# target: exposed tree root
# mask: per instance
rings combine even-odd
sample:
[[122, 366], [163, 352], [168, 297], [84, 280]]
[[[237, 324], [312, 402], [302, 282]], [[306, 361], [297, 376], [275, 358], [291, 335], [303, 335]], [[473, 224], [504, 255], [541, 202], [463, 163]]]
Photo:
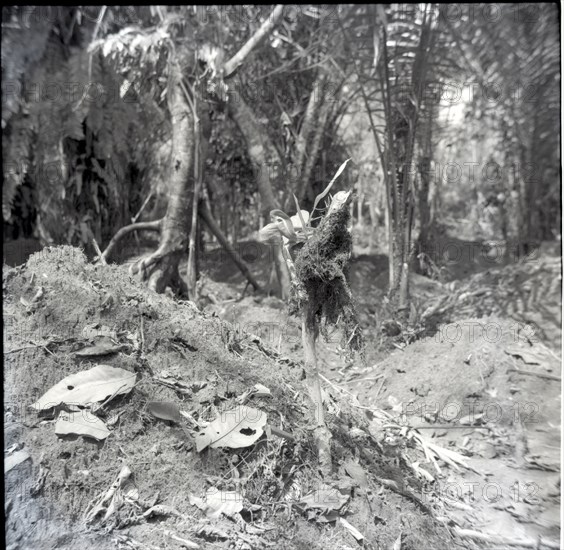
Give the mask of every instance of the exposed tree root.
[[130, 274], [135, 275], [140, 274], [141, 280], [148, 281], [148, 287], [152, 290], [158, 293], [163, 293], [168, 286], [175, 294], [187, 295], [188, 288], [185, 282], [179, 274], [179, 266], [184, 250], [176, 250], [171, 246], [165, 242], [154, 252], [138, 261], [130, 267]]
[[[186, 294], [187, 288], [179, 273], [178, 268], [184, 251], [182, 247], [173, 246], [165, 237], [157, 250], [130, 266], [130, 275], [141, 274], [141, 280], [148, 280], [148, 287], [161, 294], [168, 287], [181, 294]], [[163, 231], [164, 219], [154, 221], [133, 223], [120, 229], [114, 236], [100, 257], [101, 261], [106, 262], [121, 239], [131, 232], [138, 230], [144, 230]]]
[[125, 226], [118, 230], [102, 254], [100, 258], [101, 261], [107, 262], [118, 243], [121, 239], [130, 233], [137, 230], [144, 230], [161, 231], [163, 222], [163, 219], [147, 222], [138, 222]]

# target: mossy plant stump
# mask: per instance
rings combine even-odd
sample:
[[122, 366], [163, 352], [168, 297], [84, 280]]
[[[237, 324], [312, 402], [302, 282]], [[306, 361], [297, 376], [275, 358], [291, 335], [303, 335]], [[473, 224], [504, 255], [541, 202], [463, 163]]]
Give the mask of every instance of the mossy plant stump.
[[311, 391], [315, 409], [315, 437], [319, 457], [320, 469], [326, 475], [330, 474], [332, 465], [330, 446], [331, 434], [326, 425], [320, 383], [316, 347], [316, 343], [319, 333], [326, 335], [329, 327], [338, 327], [342, 329], [343, 335], [342, 348], [351, 353], [362, 349], [362, 334], [357, 320], [351, 292], [347, 280], [347, 272], [352, 250], [352, 238], [348, 228], [350, 216], [349, 209], [351, 192], [339, 192], [334, 196], [326, 214], [317, 228], [311, 232], [308, 238], [296, 255], [293, 265], [287, 246], [285, 252], [292, 276], [292, 288], [290, 300], [290, 312], [302, 316], [302, 338], [306, 371], [312, 382]]

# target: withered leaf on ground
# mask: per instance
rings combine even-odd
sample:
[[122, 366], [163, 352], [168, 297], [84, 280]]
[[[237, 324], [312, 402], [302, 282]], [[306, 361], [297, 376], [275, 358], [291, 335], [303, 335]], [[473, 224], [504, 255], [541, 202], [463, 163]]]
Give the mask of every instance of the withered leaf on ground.
[[220, 415], [199, 432], [196, 437], [196, 444], [198, 453], [209, 446], [214, 448], [219, 447], [242, 448], [250, 446], [262, 436], [267, 420], [267, 414], [257, 409], [240, 405], [229, 411], [222, 411]]
[[122, 369], [105, 365], [98, 365], [88, 370], [83, 371], [67, 376], [49, 390], [37, 401], [30, 406], [39, 411], [46, 410], [64, 403], [85, 406], [105, 399], [110, 396], [128, 393], [134, 387], [136, 379], [136, 373]]
[[97, 440], [102, 440], [106, 439], [110, 432], [104, 422], [92, 414], [88, 410], [84, 410], [76, 413], [61, 412], [55, 425], [55, 433], [58, 435], [78, 435], [90, 437]]

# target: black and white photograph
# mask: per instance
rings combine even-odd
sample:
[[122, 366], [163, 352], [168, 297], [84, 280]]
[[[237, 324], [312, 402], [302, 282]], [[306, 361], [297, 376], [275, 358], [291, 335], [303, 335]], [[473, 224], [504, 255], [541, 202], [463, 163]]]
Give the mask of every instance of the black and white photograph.
[[2, 7], [1, 65], [2, 71], [3, 356], [5, 548], [14, 550], [561, 550], [562, 319], [561, 4], [531, 3], [463, 3], [13, 6]]

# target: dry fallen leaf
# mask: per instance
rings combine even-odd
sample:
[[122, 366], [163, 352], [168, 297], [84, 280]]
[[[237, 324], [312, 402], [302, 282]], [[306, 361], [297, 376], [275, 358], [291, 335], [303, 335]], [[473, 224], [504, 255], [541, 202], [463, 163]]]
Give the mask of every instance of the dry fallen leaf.
[[28, 452], [24, 450], [19, 450], [6, 457], [5, 458], [4, 468], [4, 472], [7, 473], [19, 464], [30, 458], [30, 456]]
[[220, 416], [206, 426], [196, 436], [196, 443], [197, 451], [200, 452], [208, 446], [215, 448], [219, 447], [242, 448], [247, 447], [251, 445], [260, 438], [263, 433], [267, 420], [267, 414], [257, 409], [245, 406], [239, 406], [229, 411], [223, 411]]
[[79, 435], [93, 438], [100, 441], [105, 439], [110, 433], [104, 422], [86, 410], [79, 413], [73, 413], [61, 412], [55, 425], [55, 433], [58, 435]]
[[46, 410], [57, 406], [63, 403], [85, 406], [105, 399], [110, 396], [128, 393], [135, 386], [136, 374], [126, 370], [105, 365], [99, 365], [90, 369], [66, 377], [50, 389], [37, 401], [30, 405], [38, 411]]
[[147, 410], [156, 418], [169, 421], [176, 423], [180, 423], [182, 418], [178, 407], [175, 403], [171, 402], [159, 402], [153, 401], [147, 403]]
[[108, 355], [120, 352], [123, 348], [123, 346], [119, 344], [114, 344], [108, 337], [102, 337], [97, 339], [98, 340], [93, 346], [89, 346], [75, 352], [75, 355], [79, 357], [92, 357]]
[[368, 485], [368, 481], [366, 475], [363, 468], [357, 463], [349, 459], [344, 465], [345, 472], [354, 480], [355, 480], [360, 488], [365, 489]]

